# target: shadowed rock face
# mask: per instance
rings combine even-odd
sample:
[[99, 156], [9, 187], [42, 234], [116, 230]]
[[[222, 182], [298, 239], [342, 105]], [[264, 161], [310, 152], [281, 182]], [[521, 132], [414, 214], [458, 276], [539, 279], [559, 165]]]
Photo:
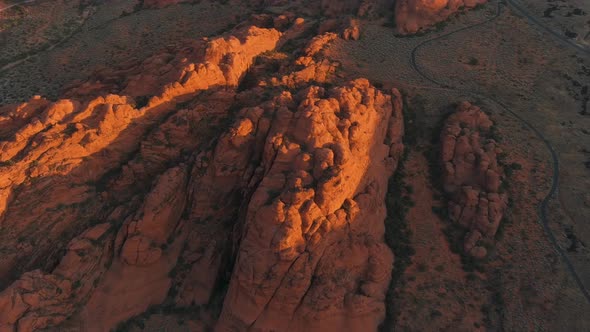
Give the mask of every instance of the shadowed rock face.
[[504, 176], [503, 169], [498, 163], [497, 156], [501, 151], [494, 139], [489, 138], [493, 124], [487, 115], [478, 107], [463, 101], [456, 110], [446, 121], [441, 136], [441, 157], [444, 167], [444, 190], [450, 195], [449, 212], [451, 219], [468, 229], [464, 244], [465, 252], [479, 258], [485, 257], [487, 252], [485, 248], [479, 245], [479, 241], [484, 238], [493, 239], [507, 206], [507, 194], [499, 192]]
[[[216, 329], [311, 330], [375, 329], [385, 316], [384, 300], [391, 274], [393, 254], [383, 241], [385, 210], [383, 203], [388, 179], [394, 171], [401, 154], [403, 129], [401, 97], [397, 90], [382, 92], [363, 79], [338, 79], [335, 74], [340, 65], [324, 55], [324, 49], [339, 36], [335, 32], [309, 37], [309, 24], [293, 15], [265, 18], [261, 16], [239, 26], [225, 36], [193, 41], [180, 49], [169, 49], [138, 63], [121, 64], [120, 68], [101, 70], [87, 80], [68, 87], [62, 100], [52, 101], [37, 96], [25, 103], [0, 107], [0, 287], [0, 331], [32, 331], [46, 328], [105, 331], [157, 304], [175, 308], [202, 307], [204, 325]], [[280, 55], [277, 49], [289, 41], [299, 46], [295, 56]], [[217, 309], [211, 304], [217, 300], [224, 304]], [[222, 286], [230, 284], [225, 298]]]
[[424, 29], [432, 26], [447, 19], [451, 15], [463, 9], [468, 9], [487, 2], [487, 0], [397, 0], [395, 6], [395, 19], [398, 32], [405, 34], [412, 34]]

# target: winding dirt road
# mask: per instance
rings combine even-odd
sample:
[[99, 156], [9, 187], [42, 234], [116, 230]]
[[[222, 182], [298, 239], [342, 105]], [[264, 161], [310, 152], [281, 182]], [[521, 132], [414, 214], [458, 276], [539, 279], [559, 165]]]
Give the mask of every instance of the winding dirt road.
[[[460, 32], [472, 29], [494, 21], [502, 14], [502, 8], [505, 3], [504, 1], [498, 1], [496, 14], [492, 17], [484, 21], [447, 33], [438, 36], [418, 44], [411, 52], [411, 66], [421, 77], [427, 81], [447, 90], [458, 92], [485, 100], [495, 104], [512, 115], [523, 124], [534, 132], [537, 137], [542, 140], [551, 155], [553, 172], [552, 177], [552, 184], [549, 191], [542, 201], [538, 208], [539, 217], [544, 230], [553, 246], [558, 253], [565, 264], [568, 272], [573, 278], [586, 300], [590, 303], [590, 294], [565, 251], [559, 244], [555, 235], [549, 226], [547, 214], [548, 205], [558, 189], [559, 185], [559, 158], [551, 142], [536, 128], [515, 112], [511, 110], [501, 102], [493, 98], [472, 91], [456, 88], [440, 82], [426, 74], [420, 67], [417, 62], [417, 54], [418, 50], [432, 43]], [[589, 55], [590, 51], [574, 43], [570, 40], [564, 38], [556, 32], [546, 26], [527, 12], [513, 0], [505, 0], [511, 5], [531, 22], [548, 32], [554, 37], [580, 52]]]
[[536, 17], [526, 10], [520, 1], [516, 0], [505, 0], [509, 5], [523, 16], [529, 21], [545, 32], [552, 36], [567, 46], [571, 47], [580, 52], [587, 55], [590, 55], [590, 49], [581, 45], [576, 43], [570, 39], [566, 38], [561, 34], [545, 25]]

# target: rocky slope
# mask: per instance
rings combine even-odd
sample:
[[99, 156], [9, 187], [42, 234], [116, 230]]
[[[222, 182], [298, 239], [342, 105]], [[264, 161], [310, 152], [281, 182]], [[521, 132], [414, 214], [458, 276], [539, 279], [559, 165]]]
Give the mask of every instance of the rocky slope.
[[[173, 47], [145, 60], [97, 72], [87, 80], [70, 85], [60, 100], [50, 101], [39, 96], [19, 105], [7, 105], [0, 108], [0, 331], [33, 331], [47, 328], [106, 331], [156, 305], [176, 310], [198, 307], [201, 313], [192, 319], [204, 328], [243, 329], [331, 330], [376, 328], [385, 316], [384, 300], [391, 273], [393, 254], [383, 241], [384, 200], [387, 178], [393, 173], [402, 150], [403, 126], [400, 95], [397, 90], [382, 92], [363, 79], [350, 80], [338, 77], [339, 64], [324, 56], [323, 49], [339, 35], [330, 32], [309, 38], [310, 24], [293, 16], [259, 16], [243, 24], [222, 37], [192, 41], [179, 49]], [[291, 55], [279, 52], [285, 44], [298, 49]]]
[[[258, 184], [245, 211], [236, 263], [220, 320], [219, 330], [290, 330], [294, 331], [358, 329], [370, 327], [375, 330], [384, 317], [384, 302], [393, 256], [383, 241], [385, 210], [383, 204], [387, 179], [399, 157], [400, 139], [399, 123], [401, 116], [399, 107], [392, 111], [392, 97], [375, 90], [366, 80], [358, 80], [329, 91], [313, 86], [305, 89], [296, 97], [284, 92], [270, 115], [275, 118], [268, 128], [261, 109], [248, 110], [238, 121], [230, 144], [241, 150], [250, 150], [244, 143], [249, 134], [252, 144], [260, 130], [266, 131], [266, 143], [262, 149], [261, 163], [252, 180]], [[388, 135], [395, 143], [390, 146], [382, 144]]]
[[465, 252], [477, 258], [486, 257], [487, 251], [480, 240], [492, 240], [497, 231], [507, 206], [508, 195], [502, 191], [502, 183], [505, 179], [503, 168], [498, 161], [498, 154], [502, 152], [497, 142], [492, 138], [492, 131], [493, 123], [485, 113], [478, 107], [464, 101], [446, 121], [441, 136], [441, 157], [444, 169], [443, 175], [444, 189], [450, 198], [449, 205], [449, 214], [452, 220], [468, 230], [464, 243]]

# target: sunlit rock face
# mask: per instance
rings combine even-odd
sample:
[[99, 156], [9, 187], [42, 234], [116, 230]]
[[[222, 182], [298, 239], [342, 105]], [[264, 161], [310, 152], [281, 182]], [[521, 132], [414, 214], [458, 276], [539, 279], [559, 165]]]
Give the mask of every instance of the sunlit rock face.
[[[171, 238], [187, 238], [184, 233], [177, 233], [188, 198], [189, 173], [201, 146], [208, 144], [214, 135], [209, 127], [225, 116], [234, 98], [237, 86], [258, 55], [276, 48], [282, 33], [272, 28], [268, 29], [245, 25], [227, 36], [194, 41], [183, 48], [163, 51], [139, 63], [120, 69], [102, 70], [86, 81], [72, 86], [57, 102], [38, 97], [21, 104], [1, 107], [0, 158], [0, 233], [2, 253], [0, 260], [0, 282], [5, 290], [0, 293], [0, 329], [29, 331], [57, 325], [82, 309], [86, 319], [99, 322], [97, 329], [110, 329], [118, 323], [144, 311], [149, 305], [162, 303], [172, 282], [167, 274], [176, 264], [181, 248]], [[204, 90], [211, 94], [203, 98], [199, 96]], [[206, 271], [216, 276], [216, 270]], [[120, 294], [128, 294], [123, 301]]]
[[[385, 211], [383, 203], [388, 178], [401, 153], [400, 96], [395, 90], [393, 96], [381, 93], [371, 86], [367, 80], [360, 79], [330, 90], [311, 86], [294, 96], [286, 92], [275, 102], [270, 130], [250, 124], [261, 123], [260, 110], [254, 109], [244, 113], [235, 130], [249, 135], [252, 145], [261, 129], [267, 130], [261, 163], [261, 177], [244, 214], [244, 226], [236, 263], [218, 326], [218, 331], [243, 330], [337, 331], [349, 328], [375, 330], [384, 317], [384, 302], [393, 255], [383, 241]], [[383, 144], [387, 136], [393, 139], [390, 145]]]
[[395, 20], [398, 32], [402, 34], [411, 34], [427, 28], [445, 20], [451, 15], [461, 10], [473, 8], [478, 5], [485, 3], [488, 0], [397, 0], [395, 7]]
[[[359, 39], [359, 22], [350, 17], [331, 31], [318, 33], [314, 24], [289, 13], [279, 15], [259, 14], [219, 36], [200, 38], [157, 52], [147, 59], [98, 70], [87, 79], [68, 86], [56, 102], [39, 96], [19, 104], [0, 107], [0, 331], [30, 331], [69, 328], [85, 330], [92, 321], [92, 330], [107, 331], [157, 305], [176, 309], [203, 307], [203, 315], [192, 320], [211, 330], [247, 329], [309, 331], [375, 330], [385, 317], [385, 299], [395, 256], [384, 242], [385, 196], [388, 178], [394, 173], [403, 150], [402, 96], [396, 89], [378, 90], [367, 79], [343, 77], [341, 64], [326, 56], [326, 49], [339, 38]], [[289, 41], [295, 45], [294, 56], [279, 51]], [[333, 10], [355, 13], [360, 2]], [[144, 5], [157, 7], [170, 4], [145, 1]], [[219, 283], [229, 285], [227, 292], [220, 290]]]

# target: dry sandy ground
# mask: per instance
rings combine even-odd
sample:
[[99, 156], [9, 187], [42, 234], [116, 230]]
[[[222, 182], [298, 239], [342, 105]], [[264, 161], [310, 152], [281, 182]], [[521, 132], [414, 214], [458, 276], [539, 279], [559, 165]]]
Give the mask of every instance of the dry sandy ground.
[[26, 55], [32, 54], [46, 48], [71, 34], [82, 25], [85, 19], [90, 13], [91, 7], [81, 7], [78, 0], [59, 0], [57, 1], [40, 1], [33, 3], [14, 2], [19, 4], [0, 12], [0, 44], [2, 48], [0, 55], [0, 68]]
[[[0, 71], [0, 105], [25, 100], [37, 94], [57, 99], [62, 86], [76, 79], [86, 78], [93, 70], [102, 67], [110, 67], [119, 63], [135, 59], [144, 59], [154, 52], [172, 43], [182, 42], [185, 38], [198, 38], [217, 34], [234, 24], [235, 15], [247, 13], [247, 9], [236, 6], [225, 6], [205, 1], [201, 4], [193, 5], [178, 5], [158, 10], [144, 10], [128, 15], [121, 15], [125, 12], [132, 12], [135, 1], [129, 0], [111, 0], [79, 10], [78, 1], [68, 0], [59, 0], [54, 2], [48, 1], [27, 7], [29, 12], [12, 28], [0, 33], [0, 49], [5, 45], [11, 45], [10, 51], [3, 50], [0, 54], [0, 67], [17, 60], [16, 65]], [[51, 20], [39, 13], [40, 9], [51, 13]], [[26, 60], [18, 63], [26, 54], [33, 54]], [[43, 25], [31, 32], [31, 26], [37, 27]], [[16, 36], [21, 36], [22, 42], [18, 41]], [[60, 21], [54, 17], [64, 17]], [[56, 44], [53, 49], [47, 49]]]
[[[501, 16], [495, 21], [439, 40], [417, 51], [418, 64], [427, 74], [443, 83], [498, 99], [538, 129], [552, 144], [560, 159], [560, 187], [549, 208], [549, 223], [560, 245], [566, 252], [586, 286], [590, 288], [590, 225], [587, 221], [590, 211], [590, 171], [585, 164], [590, 158], [590, 116], [584, 114], [586, 86], [590, 84], [590, 62], [505, 7]], [[494, 263], [488, 278], [497, 278], [501, 285], [505, 309], [499, 321], [505, 330], [536, 330], [557, 331], [590, 330], [590, 319], [584, 315], [590, 307], [549, 241], [537, 216], [536, 207], [549, 190], [551, 183], [550, 153], [532, 131], [494, 105], [482, 105], [497, 115], [494, 120], [499, 121], [511, 151], [523, 166], [527, 178], [514, 180], [523, 191], [514, 193], [517, 198], [513, 224], [508, 227], [504, 238], [498, 245], [499, 262]], [[331, 51], [341, 55], [340, 60], [347, 69], [386, 85], [395, 85], [425, 97], [428, 106], [419, 118], [424, 129], [434, 128], [440, 117], [440, 108], [449, 103], [472, 98], [437, 88], [414, 73], [409, 62], [411, 51], [416, 45], [441, 33], [436, 31], [422, 37], [396, 38], [392, 30], [378, 24], [368, 24], [359, 42], [341, 42]], [[482, 10], [454, 18], [442, 33], [452, 31], [492, 17], [496, 7], [493, 1]]]
[[[432, 210], [433, 206], [441, 205], [433, 197], [433, 189], [429, 181], [429, 171], [428, 162], [420, 151], [413, 151], [405, 165], [407, 172], [406, 184], [412, 187], [412, 199], [415, 203], [408, 213], [407, 218], [412, 232], [411, 243], [416, 252], [412, 258], [412, 263], [407, 269], [401, 285], [399, 287], [400, 293], [397, 299], [402, 310], [395, 327], [401, 331], [425, 331], [437, 327], [444, 330], [466, 331], [484, 329], [484, 315], [480, 310], [482, 306], [487, 304], [490, 293], [485, 287], [485, 281], [479, 273], [467, 273], [463, 270], [459, 255], [452, 253], [443, 231], [444, 224]], [[415, 319], [421, 317], [420, 321]]]
[[[479, 28], [477, 34], [466, 31], [437, 44], [422, 53], [423, 64], [428, 68], [437, 68], [430, 72], [435, 76], [444, 78], [443, 82], [460, 86], [489, 95], [496, 96], [542, 132], [555, 148], [560, 160], [560, 183], [557, 200], [553, 201], [550, 211], [551, 225], [563, 248], [571, 248], [569, 254], [583, 281], [590, 282], [590, 225], [587, 221], [590, 214], [590, 202], [588, 198], [590, 183], [589, 170], [585, 163], [590, 159], [586, 149], [590, 146], [590, 116], [585, 110], [588, 106], [587, 91], [590, 81], [590, 62], [564, 48], [538, 31], [530, 28], [524, 21], [509, 14], [501, 17], [497, 24]], [[465, 65], [465, 59], [478, 58], [478, 66]], [[470, 45], [469, 49], [455, 47], [459, 42]], [[434, 53], [448, 55], [442, 58]], [[515, 35], [512, 31], [522, 32]], [[455, 77], [451, 81], [446, 77]]]
[[578, 43], [588, 46], [590, 46], [590, 2], [583, 0], [562, 0], [548, 1], [526, 0], [518, 0], [519, 3], [541, 21], [565, 36]]

